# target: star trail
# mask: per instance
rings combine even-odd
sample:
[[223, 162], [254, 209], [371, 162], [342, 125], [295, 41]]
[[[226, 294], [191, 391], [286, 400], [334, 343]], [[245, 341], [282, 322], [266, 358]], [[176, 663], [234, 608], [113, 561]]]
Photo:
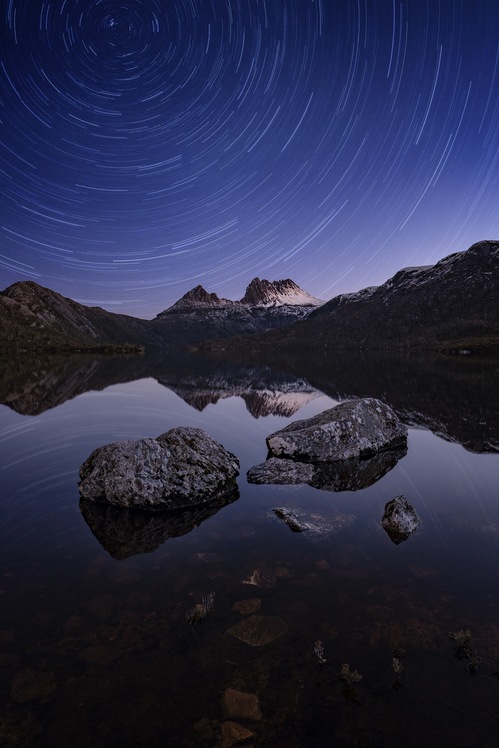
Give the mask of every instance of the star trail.
[[430, 264], [481, 239], [499, 237], [499, 6], [495, 0], [44, 0], [3, 0], [0, 33], [0, 286], [29, 278], [81, 302], [139, 316], [152, 317], [198, 283], [226, 298], [241, 298], [251, 277], [291, 278], [313, 295], [324, 298], [382, 282], [404, 265]]

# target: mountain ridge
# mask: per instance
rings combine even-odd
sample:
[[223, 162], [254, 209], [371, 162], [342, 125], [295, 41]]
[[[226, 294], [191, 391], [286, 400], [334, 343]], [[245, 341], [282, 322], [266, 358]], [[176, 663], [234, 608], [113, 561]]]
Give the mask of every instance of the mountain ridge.
[[133, 352], [141, 348], [177, 350], [181, 348], [243, 351], [277, 349], [299, 349], [321, 352], [344, 349], [430, 349], [465, 353], [469, 351], [499, 352], [499, 241], [483, 240], [472, 245], [467, 251], [450, 254], [432, 266], [412, 267], [401, 269], [380, 286], [366, 288], [354, 293], [339, 295], [326, 302], [315, 299], [290, 280], [270, 281], [254, 278], [240, 301], [222, 299], [198, 285], [153, 320], [145, 320], [83, 305], [31, 281], [16, 282], [0, 293], [0, 349], [14, 351], [70, 350], [79, 351]]
[[249, 283], [242, 298], [234, 301], [218, 297], [217, 293], [209, 293], [202, 285], [198, 285], [189, 291], [170, 307], [157, 314], [156, 319], [162, 319], [170, 315], [193, 308], [214, 309], [229, 308], [234, 311], [241, 311], [252, 308], [304, 307], [309, 312], [311, 308], [318, 307], [326, 302], [310, 295], [289, 278], [280, 280], [272, 281], [255, 277]]
[[257, 332], [282, 326], [304, 317], [321, 302], [308, 294], [292, 281], [261, 281], [255, 278], [246, 289], [246, 300], [234, 301], [219, 298], [216, 293], [209, 293], [200, 285], [193, 288], [172, 306], [157, 315], [153, 321], [109, 312], [97, 306], [86, 306], [32, 281], [18, 281], [0, 292], [0, 350], [35, 351], [54, 350], [123, 352], [123, 347], [174, 348], [188, 347], [213, 338], [226, 339], [233, 336]]
[[[349, 349], [390, 349], [394, 350], [429, 349], [450, 352], [499, 352], [499, 240], [481, 240], [465, 251], [452, 253], [431, 266], [412, 267], [399, 270], [383, 284], [352, 293], [337, 296], [311, 312], [306, 318], [280, 331], [272, 331], [240, 341], [232, 341], [232, 349], [263, 351], [273, 349], [323, 351]], [[223, 346], [215, 341], [207, 346], [215, 350]]]

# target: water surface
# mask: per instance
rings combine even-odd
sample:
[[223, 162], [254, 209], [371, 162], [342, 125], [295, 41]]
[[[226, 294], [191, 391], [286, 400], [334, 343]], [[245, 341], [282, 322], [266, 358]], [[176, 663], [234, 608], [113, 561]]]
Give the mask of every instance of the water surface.
[[[499, 463], [497, 430], [496, 369], [418, 366], [410, 362], [359, 367], [357, 362], [322, 366], [252, 367], [182, 362], [118, 362], [81, 359], [75, 362], [20, 364], [4, 378], [0, 410], [1, 498], [0, 596], [1, 745], [10, 746], [220, 746], [228, 743], [227, 722], [235, 721], [254, 734], [248, 744], [262, 746], [496, 746], [499, 735], [499, 621], [497, 575], [499, 556]], [[78, 492], [78, 468], [95, 447], [120, 439], [156, 436], [177, 425], [201, 427], [240, 458], [239, 498], [205, 516], [193, 513], [171, 522], [81, 511]], [[257, 486], [246, 483], [245, 471], [266, 458], [265, 436], [295, 419], [310, 417], [348, 397], [371, 394], [393, 405], [410, 426], [407, 454], [376, 483], [356, 491], [331, 492], [304, 486]], [[421, 527], [406, 541], [396, 546], [379, 526], [386, 501], [403, 493], [421, 517]], [[261, 626], [279, 623], [279, 636], [261, 646], [251, 646], [232, 635], [231, 628], [256, 614]], [[293, 532], [271, 510], [283, 506], [303, 517], [330, 524], [324, 538]], [[262, 718], [229, 715], [222, 703], [227, 688], [257, 695]], [[197, 623], [189, 617], [194, 607], [212, 598], [213, 611]], [[338, 675], [345, 663], [363, 679], [348, 686]], [[472, 635], [464, 651], [448, 634], [463, 631]], [[244, 613], [238, 603], [256, 598], [256, 611]], [[415, 381], [400, 384], [404, 365]]]

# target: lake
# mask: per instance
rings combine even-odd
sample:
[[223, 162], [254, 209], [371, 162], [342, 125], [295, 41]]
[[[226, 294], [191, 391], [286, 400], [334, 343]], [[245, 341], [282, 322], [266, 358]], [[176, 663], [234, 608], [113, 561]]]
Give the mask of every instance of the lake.
[[[496, 748], [499, 731], [499, 362], [437, 358], [341, 355], [324, 361], [297, 360], [249, 365], [183, 357], [21, 359], [0, 364], [0, 496], [2, 539], [0, 549], [0, 619], [1, 745], [85, 748], [250, 745], [288, 748], [328, 746], [475, 746]], [[154, 437], [179, 425], [200, 427], [240, 458], [239, 496], [222, 505], [179, 515], [145, 515], [79, 503], [78, 467], [96, 447], [125, 438]], [[375, 396], [392, 406], [409, 428], [408, 451], [378, 479], [355, 490], [323, 490], [306, 485], [250, 485], [245, 472], [266, 458], [265, 436], [294, 420], [308, 418], [349, 398]], [[379, 524], [387, 501], [403, 494], [418, 514], [421, 526], [406, 540], [396, 545]], [[284, 507], [315, 530], [295, 532], [272, 510]]]

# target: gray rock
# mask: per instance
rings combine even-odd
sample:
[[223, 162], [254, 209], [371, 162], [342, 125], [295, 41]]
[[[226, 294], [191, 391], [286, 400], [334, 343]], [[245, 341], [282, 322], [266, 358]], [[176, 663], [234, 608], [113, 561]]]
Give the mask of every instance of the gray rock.
[[397, 448], [375, 454], [371, 457], [362, 459], [356, 458], [315, 464], [288, 459], [272, 457], [260, 464], [252, 467], [247, 473], [247, 479], [249, 483], [260, 484], [306, 484], [318, 489], [335, 492], [360, 490], [373, 484], [391, 470], [408, 451], [404, 448]]
[[288, 459], [281, 459], [273, 457], [267, 460], [263, 463], [254, 466], [248, 470], [247, 475], [248, 482], [254, 484], [280, 484], [284, 485], [307, 484], [311, 484], [313, 480], [315, 472], [315, 466], [309, 463], [298, 462]]
[[276, 516], [280, 519], [282, 519], [293, 532], [302, 532], [308, 529], [308, 525], [300, 521], [293, 512], [283, 507], [277, 507], [272, 510]]
[[82, 498], [93, 501], [105, 501], [121, 507], [154, 510], [169, 510], [198, 505], [217, 499], [236, 488], [236, 478], [239, 473], [239, 460], [199, 428], [177, 427], [154, 439], [126, 440], [109, 444], [95, 450], [80, 468], [80, 481], [79, 490]]
[[267, 437], [267, 445], [271, 456], [289, 458], [307, 463], [316, 463], [368, 457], [378, 452], [406, 445], [407, 431], [391, 408], [379, 400], [372, 398], [363, 398], [342, 403], [309, 419], [293, 422], [281, 430]]
[[384, 513], [381, 524], [391, 539], [395, 544], [399, 544], [408, 538], [413, 531], [419, 526], [420, 520], [414, 509], [404, 496], [400, 495], [386, 503]]

